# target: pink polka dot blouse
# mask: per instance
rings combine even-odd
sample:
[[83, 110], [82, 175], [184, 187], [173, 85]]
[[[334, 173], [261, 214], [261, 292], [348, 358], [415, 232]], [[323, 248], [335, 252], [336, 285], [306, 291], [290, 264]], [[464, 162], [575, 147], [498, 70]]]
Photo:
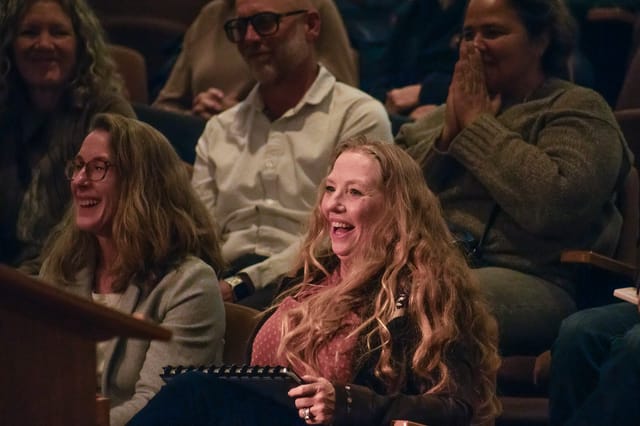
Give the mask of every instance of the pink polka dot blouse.
[[[253, 343], [251, 365], [288, 366], [300, 376], [313, 373], [305, 370], [303, 366], [289, 365], [284, 355], [278, 356], [277, 350], [281, 340], [281, 325], [283, 313], [297, 306], [309, 296], [325, 289], [332, 284], [316, 285], [298, 294], [295, 298], [290, 296], [283, 300], [271, 317], [266, 321], [258, 332]], [[348, 383], [353, 379], [354, 369], [353, 365], [357, 336], [346, 337], [359, 325], [360, 320], [353, 312], [344, 322], [345, 326], [320, 350], [319, 357], [320, 375], [333, 383], [344, 384]]]

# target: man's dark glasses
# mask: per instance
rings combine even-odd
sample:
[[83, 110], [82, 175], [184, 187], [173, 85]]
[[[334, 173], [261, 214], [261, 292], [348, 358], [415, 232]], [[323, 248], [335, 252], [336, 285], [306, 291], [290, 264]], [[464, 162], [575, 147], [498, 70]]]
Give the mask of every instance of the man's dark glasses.
[[308, 10], [295, 10], [287, 13], [263, 12], [251, 16], [233, 19], [229, 20], [225, 23], [224, 28], [227, 37], [232, 43], [237, 43], [245, 39], [247, 29], [249, 24], [251, 24], [256, 33], [261, 36], [269, 36], [275, 34], [279, 29], [280, 21], [285, 17], [304, 13]]

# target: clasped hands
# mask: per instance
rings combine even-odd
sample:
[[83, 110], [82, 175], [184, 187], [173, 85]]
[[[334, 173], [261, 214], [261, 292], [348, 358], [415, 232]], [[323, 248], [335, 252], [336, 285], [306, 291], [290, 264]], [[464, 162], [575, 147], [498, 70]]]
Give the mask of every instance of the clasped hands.
[[481, 52], [469, 41], [463, 41], [460, 46], [459, 58], [455, 66], [453, 77], [450, 85], [446, 102], [445, 121], [440, 139], [437, 143], [438, 149], [447, 150], [452, 140], [465, 128], [481, 115], [487, 113], [495, 116], [501, 107], [501, 99], [500, 94], [491, 95], [487, 86]]

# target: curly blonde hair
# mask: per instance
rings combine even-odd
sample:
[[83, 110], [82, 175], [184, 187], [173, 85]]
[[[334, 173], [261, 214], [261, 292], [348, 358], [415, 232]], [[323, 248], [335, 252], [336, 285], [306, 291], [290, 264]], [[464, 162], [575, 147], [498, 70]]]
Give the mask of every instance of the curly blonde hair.
[[[117, 257], [113, 265], [109, 265], [111, 273], [115, 275], [114, 291], [122, 291], [131, 282], [143, 283], [149, 291], [165, 274], [168, 269], [176, 265], [189, 255], [202, 258], [219, 274], [224, 268], [224, 262], [221, 254], [219, 233], [210, 215], [191, 187], [186, 167], [166, 138], [152, 127], [140, 121], [115, 114], [97, 114], [92, 123], [92, 130], [100, 129], [109, 133], [113, 162], [118, 171], [120, 197], [113, 220], [112, 233], [117, 251]], [[77, 272], [91, 263], [98, 251], [97, 240], [93, 234], [79, 230], [75, 224], [73, 209], [69, 209], [61, 227], [50, 236], [45, 253], [48, 274], [60, 285], [68, 285], [72, 283]]]
[[[385, 385], [389, 392], [398, 392], [404, 387], [408, 369], [419, 378], [429, 393], [457, 391], [455, 353], [462, 356], [470, 365], [473, 387], [474, 424], [481, 424], [494, 418], [500, 409], [495, 393], [495, 379], [499, 361], [497, 350], [497, 327], [461, 254], [452, 243], [453, 239], [444, 221], [438, 200], [426, 185], [420, 167], [400, 147], [358, 137], [344, 142], [337, 147], [331, 165], [344, 152], [360, 152], [375, 158], [380, 165], [385, 203], [380, 219], [368, 232], [368, 240], [360, 243], [361, 248], [339, 285], [330, 287], [307, 298], [296, 308], [284, 313], [280, 350], [292, 365], [302, 365], [319, 375], [319, 353], [324, 344], [343, 328], [344, 319], [353, 311], [360, 316], [361, 323], [353, 333], [361, 338], [365, 358], [375, 350], [380, 352], [374, 373]], [[319, 276], [328, 278], [339, 261], [331, 251], [328, 235], [329, 226], [320, 208], [324, 186], [322, 182], [303, 247], [299, 266], [304, 272], [303, 281], [284, 295], [293, 294], [316, 282]], [[406, 310], [409, 328], [416, 331], [418, 339], [411, 351], [410, 366], [392, 358], [391, 335], [387, 326], [396, 314], [396, 301], [402, 293], [408, 295]]]
[[[81, 107], [92, 99], [101, 98], [106, 95], [121, 94], [123, 85], [122, 80], [116, 71], [116, 67], [108, 52], [103, 29], [94, 13], [84, 0], [55, 0], [70, 19], [77, 39], [77, 55], [75, 69], [68, 83], [66, 100], [76, 107]], [[21, 92], [23, 85], [22, 78], [13, 63], [13, 44], [17, 35], [21, 21], [33, 4], [42, 0], [4, 0], [0, 6], [0, 112], [9, 108], [12, 94], [23, 96]]]

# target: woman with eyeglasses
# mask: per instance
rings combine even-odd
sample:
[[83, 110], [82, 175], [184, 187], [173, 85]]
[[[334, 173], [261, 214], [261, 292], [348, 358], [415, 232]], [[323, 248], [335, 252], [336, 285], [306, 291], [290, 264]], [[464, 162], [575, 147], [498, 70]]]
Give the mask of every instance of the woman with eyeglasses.
[[111, 399], [110, 425], [124, 425], [162, 386], [161, 371], [165, 365], [221, 363], [225, 322], [224, 308], [216, 276], [223, 266], [217, 231], [206, 210], [191, 188], [186, 168], [168, 141], [152, 127], [136, 120], [113, 114], [100, 114], [95, 117], [89, 133], [76, 155], [66, 166], [72, 197], [72, 205], [62, 222], [48, 240], [40, 278], [67, 291], [123, 312], [145, 317], [170, 330], [173, 338], [166, 342], [119, 338], [98, 345], [98, 372], [103, 393]]
[[84, 0], [3, 0], [0, 4], [0, 180], [2, 187], [0, 194], [0, 262], [21, 267], [25, 272], [37, 274], [40, 263], [37, 259], [43, 243], [51, 229], [62, 217], [70, 199], [69, 189], [64, 174], [64, 162], [77, 152], [93, 116], [100, 112], [112, 112], [130, 116], [135, 115], [122, 94], [121, 83], [109, 55], [98, 20]]

